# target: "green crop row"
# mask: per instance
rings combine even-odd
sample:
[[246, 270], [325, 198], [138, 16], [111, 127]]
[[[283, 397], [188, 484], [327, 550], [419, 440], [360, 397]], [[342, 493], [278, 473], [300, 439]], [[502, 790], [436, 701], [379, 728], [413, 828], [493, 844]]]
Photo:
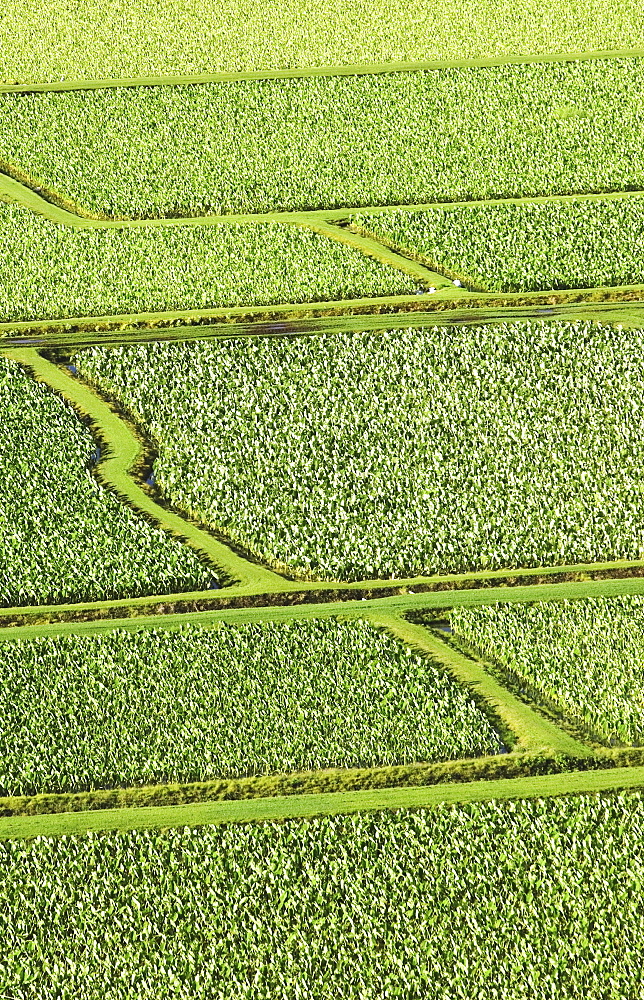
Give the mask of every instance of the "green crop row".
[[0, 316], [4, 320], [55, 318], [78, 315], [102, 315], [181, 309], [341, 299], [375, 295], [412, 293], [418, 282], [352, 248], [305, 229], [274, 223], [172, 228], [74, 229], [53, 223], [20, 206], [0, 203]]
[[158, 443], [159, 455], [154, 467], [157, 483], [174, 504], [221, 528], [265, 559], [325, 578], [348, 580], [414, 576], [440, 572], [641, 558], [644, 553], [644, 516], [641, 500], [644, 446], [638, 414], [644, 407], [644, 386], [641, 375], [644, 333], [589, 324], [517, 322], [511, 325], [393, 330], [287, 339], [261, 339], [89, 349], [74, 355], [79, 371], [124, 403]]
[[241, 6], [236, 0], [221, 0], [216, 4], [139, 0], [134, 5], [128, 0], [84, 0], [80, 9], [77, 0], [60, 0], [48, 7], [40, 0], [22, 0], [4, 7], [0, 21], [0, 79], [13, 82], [237, 71], [320, 65], [475, 57], [501, 54], [607, 50], [644, 44], [639, 0], [624, 0], [617, 6], [609, 0], [520, 0], [441, 0], [441, 4], [429, 5], [423, 0], [361, 0], [329, 6], [328, 0], [282, 0], [278, 3], [249, 0]]
[[0, 843], [3, 876], [0, 886], [0, 975], [9, 995], [31, 1000], [124, 1000], [144, 998], [283, 1000], [287, 998], [362, 1000], [401, 997], [411, 1000], [535, 1000], [632, 1000], [644, 991], [642, 920], [644, 796], [636, 792], [474, 804], [246, 825], [39, 838]]
[[140, 518], [99, 485], [89, 470], [97, 457], [95, 441], [69, 405], [28, 376], [16, 363], [0, 356], [0, 534], [2, 545], [0, 572], [0, 605], [10, 606], [122, 597], [208, 587], [214, 571], [199, 561], [196, 553]]
[[644, 187], [639, 110], [644, 102], [644, 58], [617, 59], [433, 70], [376, 75], [259, 80], [61, 93], [0, 94], [0, 160], [14, 164], [41, 186], [55, 190], [93, 212], [130, 217], [193, 216], [495, 198]]
[[500, 605], [473, 609], [459, 608], [450, 613], [454, 632], [520, 684], [547, 700], [573, 719], [579, 719], [608, 741], [644, 745], [644, 678], [642, 674], [644, 655], [644, 597], [631, 596], [615, 598], [600, 598], [527, 605]]
[[644, 284], [644, 199], [630, 198], [590, 201], [514, 204], [378, 213], [355, 213], [350, 219], [359, 229], [409, 251], [451, 275], [467, 276], [474, 284], [487, 289], [507, 292], [580, 287]]
[[219, 627], [211, 630], [187, 625], [174, 632], [148, 630], [3, 642], [0, 687], [2, 750], [0, 758], [0, 795], [32, 794], [170, 782], [198, 781], [335, 767], [372, 767], [493, 754], [503, 750], [497, 733], [466, 692], [434, 664], [362, 621], [309, 620]]

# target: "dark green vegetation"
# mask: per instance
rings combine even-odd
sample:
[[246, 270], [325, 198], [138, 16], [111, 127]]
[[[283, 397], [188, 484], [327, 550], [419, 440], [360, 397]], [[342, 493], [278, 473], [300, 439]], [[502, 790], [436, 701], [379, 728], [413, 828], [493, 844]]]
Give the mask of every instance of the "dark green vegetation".
[[453, 611], [450, 618], [454, 632], [487, 659], [499, 665], [514, 681], [559, 707], [573, 718], [579, 719], [607, 741], [644, 744], [644, 680], [641, 672], [644, 655], [644, 599], [639, 596], [622, 597], [586, 599], [529, 605], [502, 605], [473, 609], [460, 608]]
[[80, 371], [124, 403], [158, 443], [159, 455], [154, 467], [158, 485], [175, 504], [218, 526], [273, 563], [326, 579], [353, 580], [494, 568], [640, 558], [644, 552], [644, 527], [640, 499], [644, 446], [637, 414], [644, 401], [641, 367], [644, 331], [635, 329], [627, 337], [607, 326], [543, 322], [447, 329], [438, 327], [275, 340], [249, 340], [150, 345], [80, 352], [74, 357]]
[[117, 217], [175, 217], [436, 202], [644, 188], [639, 110], [644, 100], [644, 58], [445, 68], [378, 75], [257, 80], [91, 91], [0, 95], [0, 160], [28, 176], [56, 201], [77, 203], [85, 210]]
[[638, 196], [617, 199], [565, 201], [539, 203], [486, 205], [415, 211], [398, 210], [373, 214], [355, 213], [349, 217], [359, 232], [366, 232], [412, 253], [432, 266], [461, 279], [470, 286], [499, 291], [518, 291], [636, 284], [644, 282], [643, 252], [644, 200]]
[[186, 547], [136, 515], [98, 484], [91, 471], [98, 458], [96, 442], [68, 404], [32, 379], [16, 363], [0, 357], [0, 463], [0, 536], [2, 548], [0, 579], [0, 605], [9, 606], [117, 597], [209, 586], [216, 574]]
[[439, 668], [362, 621], [318, 621], [227, 625], [205, 630], [188, 625], [174, 632], [116, 630], [104, 636], [44, 638], [2, 644], [3, 675], [0, 681], [0, 699], [5, 716], [0, 729], [11, 734], [1, 750], [0, 795], [19, 795], [166, 782], [184, 782], [336, 767], [362, 768], [499, 753], [503, 748], [497, 734], [466, 692]]
[[640, 916], [644, 798], [637, 793], [441, 806], [435, 809], [223, 827], [50, 838], [0, 844], [3, 879], [0, 889], [0, 934], [5, 944], [0, 961], [4, 981], [25, 998], [70, 1000], [81, 995], [88, 1000], [175, 996], [228, 1000], [231, 995], [256, 999], [295, 996], [305, 983], [307, 997], [380, 998], [386, 995], [430, 998], [486, 996], [504, 1000], [563, 997], [567, 1000], [630, 1000], [641, 993], [643, 935]]

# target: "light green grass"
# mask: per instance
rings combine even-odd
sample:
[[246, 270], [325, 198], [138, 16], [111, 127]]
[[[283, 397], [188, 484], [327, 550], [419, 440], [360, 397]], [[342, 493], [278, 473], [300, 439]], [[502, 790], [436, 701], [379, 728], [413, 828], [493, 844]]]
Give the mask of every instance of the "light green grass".
[[132, 512], [98, 484], [90, 471], [96, 462], [96, 443], [68, 404], [31, 379], [20, 366], [0, 356], [0, 459], [2, 467], [0, 482], [0, 534], [2, 538], [2, 566], [0, 576], [0, 604], [9, 605], [132, 596], [143, 593], [173, 591], [183, 586], [207, 588], [217, 573], [186, 548]]
[[104, 314], [263, 304], [358, 297], [364, 295], [411, 293], [417, 288], [419, 278], [400, 273], [354, 248], [331, 240], [328, 236], [275, 222], [218, 226], [163, 227], [115, 229], [72, 229], [43, 219], [24, 206], [0, 204], [0, 316], [5, 320], [46, 319], [86, 314]]
[[210, 5], [194, 0], [160, 4], [147, 0], [137, 2], [84, 0], [81, 8], [74, 0], [63, 0], [48, 8], [39, 0], [20, 0], [4, 7], [0, 21], [0, 79], [11, 82], [106, 77], [129, 77], [371, 62], [460, 58], [509, 54], [614, 49], [644, 46], [644, 18], [637, 0], [627, 0], [617, 7], [606, 0], [580, 3], [568, 0], [510, 2], [489, 0], [443, 1], [436, 5], [398, 0], [360, 0], [356, 3], [289, 0], [279, 3], [254, 0], [242, 7], [232, 0]]
[[640, 745], [644, 744], [644, 685], [642, 675], [644, 617], [642, 597], [632, 596], [617, 598], [598, 598], [552, 604], [545, 603], [517, 606], [496, 606], [474, 610], [461, 608], [452, 613], [453, 631], [518, 683], [557, 706], [569, 716], [580, 720], [606, 740]]
[[643, 390], [641, 376], [642, 330], [625, 337], [619, 331], [589, 324], [514, 324], [502, 326], [409, 329], [288, 339], [162, 344], [78, 352], [74, 357], [80, 371], [122, 402], [160, 444], [154, 471], [160, 488], [176, 505], [218, 526], [270, 563], [329, 580], [354, 580], [623, 559], [641, 559], [644, 553], [644, 527], [640, 499], [644, 452], [637, 414]]
[[415, 787], [372, 789], [340, 793], [323, 793], [312, 795], [293, 795], [156, 807], [103, 809], [79, 812], [0, 817], [0, 840], [77, 835], [98, 831], [165, 830], [184, 827], [191, 828], [216, 824], [256, 823], [394, 809], [407, 810], [465, 803], [534, 798], [548, 798], [644, 787], [644, 767], [625, 767], [504, 779]]
[[556, 201], [544, 203], [495, 205], [414, 211], [351, 214], [351, 221], [358, 229], [414, 254], [430, 265], [487, 290], [518, 291], [637, 284], [644, 280], [643, 254], [644, 200], [639, 196], [602, 200]]
[[118, 217], [176, 217], [450, 201], [644, 188], [638, 110], [644, 99], [644, 58], [626, 58], [433, 70], [379, 75], [258, 80], [61, 93], [0, 94], [0, 159], [46, 189], [93, 212]]
[[121, 618], [36, 624], [4, 627], [1, 634], [2, 639], [25, 639], [37, 636], [78, 635], [100, 634], [118, 628], [129, 630], [150, 627], [174, 630], [185, 622], [211, 627], [218, 622], [242, 623], [254, 621], [290, 621], [295, 619], [322, 618], [338, 616], [351, 618], [362, 617], [373, 612], [399, 615], [418, 610], [485, 606], [499, 602], [522, 603], [547, 600], [573, 600], [590, 596], [620, 596], [644, 593], [644, 578], [616, 579], [521, 586], [506, 586], [421, 594], [405, 594], [382, 598], [335, 601], [323, 604], [274, 605], [256, 608], [226, 609], [210, 611], [141, 615], [134, 618]]
[[641, 842], [644, 830], [644, 800], [640, 792], [506, 802], [490, 801], [408, 811], [217, 828], [139, 831], [0, 844], [3, 877], [0, 893], [3, 977], [13, 996], [63, 1000], [128, 1000], [133, 997], [227, 1000], [231, 996], [259, 1000], [298, 996], [371, 1000], [397, 994], [432, 1000], [494, 995], [500, 1000], [523, 1000], [559, 996], [572, 1000], [611, 1000], [638, 996], [642, 985]]

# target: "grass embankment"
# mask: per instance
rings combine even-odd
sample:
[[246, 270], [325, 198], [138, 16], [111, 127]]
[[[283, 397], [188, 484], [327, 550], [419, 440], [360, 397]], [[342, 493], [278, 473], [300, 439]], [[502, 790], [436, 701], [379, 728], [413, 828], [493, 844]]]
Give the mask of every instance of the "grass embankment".
[[414, 787], [370, 789], [341, 793], [322, 793], [311, 795], [293, 795], [193, 803], [184, 805], [97, 809], [84, 812], [70, 812], [0, 817], [0, 839], [57, 836], [103, 830], [125, 830], [198, 826], [209, 824], [259, 822], [390, 809], [426, 808], [444, 804], [528, 798], [537, 798], [644, 787], [644, 766], [570, 772], [515, 778]]
[[592, 756], [593, 750], [571, 736], [512, 694], [487, 672], [481, 664], [451, 648], [425, 628], [395, 615], [378, 615], [371, 612], [369, 619], [406, 644], [427, 654], [447, 670], [449, 674], [473, 692], [480, 708], [490, 713], [496, 724], [501, 721], [500, 732], [505, 741], [517, 749], [534, 752], [545, 751], [577, 757]]
[[94, 0], [84, 0], [81, 17], [75, 0], [63, 0], [47, 9], [40, 0], [25, 0], [6, 9], [0, 24], [0, 79], [11, 83], [106, 78], [166, 78], [173, 75], [255, 71], [336, 65], [396, 63], [401, 60], [457, 60], [516, 57], [534, 58], [535, 53], [615, 51], [644, 44], [644, 27], [638, 0], [628, 0], [617, 8], [607, 0], [583, 4], [570, 0], [527, 1], [520, 4], [507, 0], [444, 1], [439, 5], [428, 5], [422, 0], [359, 1], [349, 6], [317, 0], [304, 5], [298, 0], [268, 5], [260, 0], [253, 0], [242, 9], [232, 0], [215, 5], [172, 2], [162, 5], [146, 0], [133, 5], [125, 0], [114, 0], [107, 6]]
[[[79, 635], [98, 634], [116, 629], [136, 630], [151, 627], [173, 630], [185, 623], [192, 623], [207, 627], [222, 622], [278, 621], [339, 616], [364, 617], [372, 612], [398, 615], [430, 608], [442, 614], [457, 606], [471, 607], [488, 605], [498, 602], [536, 602], [602, 596], [618, 596], [644, 593], [644, 578], [619, 578], [613, 579], [466, 590], [420, 594], [404, 594], [381, 598], [337, 601], [321, 604], [275, 605], [256, 607], [165, 613], [160, 609], [154, 614], [85, 621], [39, 622], [34, 624], [2, 627], [0, 638], [22, 639], [36, 636]], [[18, 608], [14, 611], [20, 615], [30, 609]], [[38, 616], [42, 615], [47, 609], [37, 608]], [[289, 581], [283, 581], [285, 591]], [[226, 593], [234, 593], [232, 586]]]
[[0, 605], [30, 605], [91, 599], [102, 601], [181, 589], [182, 585], [209, 589], [217, 574], [192, 551], [120, 503], [117, 498], [98, 484], [92, 473], [101, 454], [96, 441], [66, 401], [35, 381], [13, 360], [0, 355], [0, 532], [1, 542]]
[[600, 598], [530, 605], [497, 605], [483, 609], [455, 609], [449, 618], [455, 637], [492, 664], [513, 682], [527, 690], [533, 698], [546, 700], [606, 742], [642, 745], [644, 741], [644, 684], [642, 676], [644, 609], [642, 596]]
[[428, 266], [438, 267], [451, 277], [466, 280], [474, 287], [505, 292], [632, 285], [643, 282], [644, 274], [641, 258], [641, 233], [644, 220], [644, 198], [630, 194], [626, 197], [497, 203], [476, 207], [464, 206], [423, 210], [352, 214], [350, 229], [381, 240], [394, 249]]

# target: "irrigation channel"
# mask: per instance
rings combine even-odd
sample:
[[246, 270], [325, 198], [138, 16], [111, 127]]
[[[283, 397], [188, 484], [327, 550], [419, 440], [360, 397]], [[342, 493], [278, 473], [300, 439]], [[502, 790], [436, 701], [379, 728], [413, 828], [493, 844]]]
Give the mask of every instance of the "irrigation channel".
[[[91, 472], [126, 504], [199, 552], [217, 574], [217, 589], [114, 600], [0, 609], [0, 640], [41, 636], [101, 634], [114, 629], [175, 628], [190, 622], [208, 628], [220, 622], [281, 621], [310, 618], [362, 618], [435, 661], [469, 691], [512, 748], [509, 753], [472, 760], [387, 768], [349, 769], [187, 785], [99, 790], [80, 794], [46, 795], [0, 800], [0, 838], [103, 830], [253, 821], [386, 808], [406, 808], [498, 798], [553, 795], [644, 787], [644, 749], [606, 746], [546, 704], [538, 704], [496, 679], [481, 661], [455, 647], [445, 618], [454, 607], [644, 593], [644, 559], [346, 583], [296, 579], [265, 565], [208, 526], [195, 523], [166, 503], [153, 481], [153, 449], [115, 404], [79, 379], [69, 353], [90, 346], [239, 337], [297, 337], [400, 327], [449, 326], [528, 320], [594, 320], [627, 328], [644, 326], [644, 285], [500, 294], [475, 288], [465, 275], [460, 283], [404, 253], [345, 227], [352, 209], [145, 220], [98, 218], [61, 195], [41, 189], [27, 175], [5, 164], [0, 177], [0, 200], [21, 204], [55, 223], [77, 228], [225, 225], [229, 223], [277, 221], [310, 229], [354, 248], [414, 277], [420, 286], [416, 295], [123, 315], [24, 320], [0, 323], [1, 351], [66, 399], [90, 426], [97, 445]], [[402, 64], [151, 79], [0, 85], [0, 92], [60, 91], [258, 78], [386, 72], [454, 65], [490, 65], [644, 54], [640, 49], [617, 52]], [[643, 190], [505, 200], [516, 203], [644, 197]], [[360, 206], [362, 212], [432, 208], [436, 205]], [[419, 611], [430, 613], [422, 624], [411, 620]], [[505, 201], [453, 203], [473, 207]]]

